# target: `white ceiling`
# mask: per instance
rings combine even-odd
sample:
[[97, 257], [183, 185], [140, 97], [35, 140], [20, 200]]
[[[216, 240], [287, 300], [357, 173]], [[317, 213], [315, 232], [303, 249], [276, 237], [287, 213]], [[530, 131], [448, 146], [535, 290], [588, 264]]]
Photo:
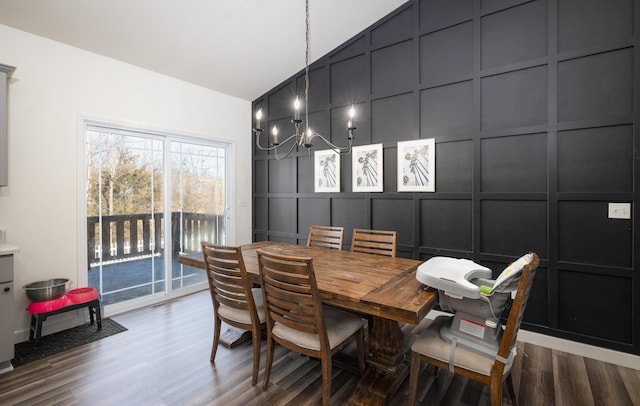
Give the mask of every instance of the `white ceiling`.
[[[151, 70], [246, 100], [252, 101], [297, 72], [304, 68], [305, 48], [305, 0], [36, 0], [0, 0], [0, 23]], [[310, 0], [310, 38], [311, 62], [320, 58], [398, 7], [407, 0]]]

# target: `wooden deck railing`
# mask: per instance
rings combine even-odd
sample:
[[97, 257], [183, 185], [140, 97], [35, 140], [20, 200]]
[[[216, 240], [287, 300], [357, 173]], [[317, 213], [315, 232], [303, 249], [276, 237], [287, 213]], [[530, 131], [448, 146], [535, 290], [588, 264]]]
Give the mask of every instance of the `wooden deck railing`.
[[[165, 234], [165, 224], [163, 214], [142, 213], [143, 214], [102, 216], [102, 224], [98, 216], [87, 217], [87, 243], [89, 265], [102, 261], [117, 261], [145, 257], [158, 254], [164, 248]], [[176, 255], [182, 252], [194, 252], [200, 250], [200, 241], [206, 241], [225, 244], [225, 215], [210, 215], [206, 214], [171, 212], [172, 231], [171, 235], [173, 243], [172, 254]]]

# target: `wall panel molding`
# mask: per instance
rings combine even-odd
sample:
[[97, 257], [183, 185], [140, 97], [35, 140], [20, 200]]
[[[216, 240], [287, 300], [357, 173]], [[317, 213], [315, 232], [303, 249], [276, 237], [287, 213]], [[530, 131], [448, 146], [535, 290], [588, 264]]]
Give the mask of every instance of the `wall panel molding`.
[[[384, 161], [384, 193], [352, 193], [351, 188], [351, 156], [342, 158], [341, 193], [313, 194], [313, 163], [302, 149], [288, 163], [275, 163], [273, 155], [254, 150], [254, 238], [304, 243], [309, 224], [318, 222], [345, 227], [347, 250], [353, 227], [397, 230], [399, 255], [424, 260], [437, 255], [469, 258], [490, 267], [496, 275], [512, 260], [532, 249], [541, 256], [541, 264], [523, 323], [528, 330], [620, 351], [640, 354], [640, 307], [640, 277], [637, 273], [640, 239], [636, 218], [640, 217], [640, 153], [635, 146], [640, 145], [640, 56], [633, 33], [640, 32], [640, 0], [599, 1], [541, 0], [411, 0], [312, 65], [313, 126], [328, 132], [335, 143], [343, 141], [345, 108], [355, 102], [358, 112], [355, 146], [382, 142]], [[436, 139], [436, 193], [398, 193], [396, 184], [397, 142], [429, 138]], [[286, 126], [286, 104], [301, 90], [300, 71], [253, 102], [274, 116], [268, 119]], [[609, 202], [627, 202], [632, 204], [632, 219], [609, 219], [607, 209]], [[604, 316], [602, 303], [612, 303], [614, 316]], [[604, 319], [605, 327], [596, 327], [595, 319]], [[597, 295], [584, 294], [597, 287]]]

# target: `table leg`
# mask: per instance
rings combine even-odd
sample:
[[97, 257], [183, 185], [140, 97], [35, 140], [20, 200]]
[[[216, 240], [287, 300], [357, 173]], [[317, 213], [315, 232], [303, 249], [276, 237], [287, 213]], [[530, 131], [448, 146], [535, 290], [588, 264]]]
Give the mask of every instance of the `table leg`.
[[409, 371], [409, 362], [406, 356], [407, 352], [403, 344], [403, 334], [397, 321], [390, 320], [373, 316], [368, 339], [369, 352], [365, 374], [360, 380], [356, 389], [349, 400], [348, 405], [385, 405], [408, 375]]

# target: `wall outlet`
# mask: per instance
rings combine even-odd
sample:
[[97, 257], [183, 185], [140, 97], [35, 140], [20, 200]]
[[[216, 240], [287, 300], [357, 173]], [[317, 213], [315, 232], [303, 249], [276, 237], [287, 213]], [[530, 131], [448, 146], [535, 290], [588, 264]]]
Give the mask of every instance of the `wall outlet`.
[[6, 229], [4, 227], [0, 227], [0, 242], [5, 242], [6, 240]]
[[631, 203], [608, 203], [608, 217], [612, 219], [631, 219]]

